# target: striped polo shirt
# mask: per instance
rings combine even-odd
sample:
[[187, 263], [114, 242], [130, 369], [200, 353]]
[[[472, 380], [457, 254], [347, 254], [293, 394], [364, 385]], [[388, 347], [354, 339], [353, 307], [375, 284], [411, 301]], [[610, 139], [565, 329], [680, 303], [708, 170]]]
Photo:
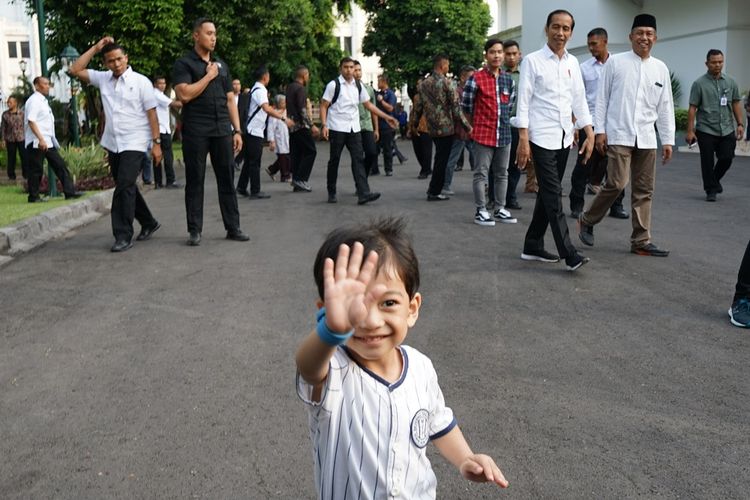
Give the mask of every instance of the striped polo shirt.
[[438, 383], [437, 375], [429, 358], [409, 346], [399, 346], [404, 361], [402, 374], [396, 382], [390, 383], [358, 364], [349, 354], [345, 347], [339, 347], [330, 361], [329, 373], [319, 402], [311, 401], [312, 387], [297, 374], [297, 392], [307, 406], [315, 469], [315, 482], [319, 499], [434, 499], [436, 495], [436, 479], [425, 451], [428, 442], [446, 434], [456, 425], [452, 410], [445, 406], [443, 395]]

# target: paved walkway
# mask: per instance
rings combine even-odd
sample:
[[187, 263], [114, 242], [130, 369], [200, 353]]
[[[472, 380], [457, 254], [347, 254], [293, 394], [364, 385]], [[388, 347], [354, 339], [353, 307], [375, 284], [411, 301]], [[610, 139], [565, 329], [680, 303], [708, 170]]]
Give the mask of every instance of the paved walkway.
[[725, 191], [717, 204], [703, 202], [697, 155], [680, 154], [658, 173], [653, 225], [655, 242], [673, 251], [667, 260], [629, 255], [630, 221], [607, 219], [596, 228], [597, 246], [585, 252], [593, 261], [576, 274], [564, 272], [564, 266], [521, 262], [519, 255], [534, 200], [522, 194], [519, 224], [487, 228], [474, 225], [470, 171], [456, 172], [453, 200], [427, 204], [410, 145], [402, 148], [412, 158], [391, 177], [371, 180], [383, 199], [371, 205], [357, 207], [347, 161], [341, 167], [338, 205], [327, 205], [323, 177], [329, 149], [320, 147], [310, 194], [291, 193], [287, 185], [263, 181], [271, 200], [240, 200], [243, 228], [254, 238], [248, 244], [225, 241], [212, 176], [208, 175], [204, 240], [199, 248], [187, 248], [182, 191], [158, 190], [146, 198], [163, 227], [153, 238], [120, 255], [107, 251], [113, 242], [108, 216], [0, 267], [0, 498], [314, 498], [312, 459], [304, 409], [294, 393], [293, 351], [313, 323], [315, 291], [310, 268], [324, 233], [337, 225], [393, 213], [408, 216], [421, 265], [424, 306], [407, 342], [432, 357], [448, 402], [474, 449], [494, 455], [512, 485], [505, 493], [463, 481], [443, 459], [432, 452], [439, 498], [745, 498], [750, 457], [750, 396], [748, 374], [749, 333], [729, 326], [727, 314], [739, 261], [750, 234], [750, 158], [738, 158], [724, 181]]

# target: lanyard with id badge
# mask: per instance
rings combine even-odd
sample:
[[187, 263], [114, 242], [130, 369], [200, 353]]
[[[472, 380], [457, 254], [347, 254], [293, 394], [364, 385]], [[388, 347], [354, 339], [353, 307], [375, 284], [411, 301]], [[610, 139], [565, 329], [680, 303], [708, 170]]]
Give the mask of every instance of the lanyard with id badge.
[[728, 99], [727, 97], [728, 89], [723, 89], [723, 93], [720, 98], [720, 106], [725, 107], [728, 105]]

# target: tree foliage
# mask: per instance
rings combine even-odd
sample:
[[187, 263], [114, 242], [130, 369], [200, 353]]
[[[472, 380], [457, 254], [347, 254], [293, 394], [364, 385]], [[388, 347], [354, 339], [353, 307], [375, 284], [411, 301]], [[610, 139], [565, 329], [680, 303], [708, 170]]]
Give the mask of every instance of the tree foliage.
[[430, 71], [432, 56], [441, 53], [449, 55], [454, 72], [463, 64], [480, 64], [482, 56], [482, 47], [492, 20], [487, 5], [481, 0], [464, 0], [460, 1], [446, 0], [357, 0], [369, 14], [368, 30], [363, 42], [363, 53], [370, 55], [377, 54], [380, 58], [380, 64], [396, 84], [411, 83]]
[[[53, 59], [69, 43], [81, 53], [105, 35], [112, 36], [125, 47], [134, 70], [149, 76], [162, 73], [169, 78], [175, 59], [193, 46], [191, 31], [193, 21], [201, 16], [215, 21], [218, 34], [217, 55], [229, 63], [232, 74], [248, 85], [252, 84], [250, 76], [254, 68], [262, 64], [269, 66], [272, 77], [272, 86], [279, 87], [290, 81], [294, 66], [305, 63], [311, 70], [311, 95], [316, 95], [322, 88], [322, 83], [335, 75], [340, 52], [333, 36], [333, 0], [269, 0], [262, 2], [242, 0], [126, 0], [104, 2], [97, 0], [44, 0], [48, 53]], [[25, 2], [28, 11], [33, 14], [35, 0], [20, 0]], [[94, 68], [100, 64], [98, 60], [93, 62]]]

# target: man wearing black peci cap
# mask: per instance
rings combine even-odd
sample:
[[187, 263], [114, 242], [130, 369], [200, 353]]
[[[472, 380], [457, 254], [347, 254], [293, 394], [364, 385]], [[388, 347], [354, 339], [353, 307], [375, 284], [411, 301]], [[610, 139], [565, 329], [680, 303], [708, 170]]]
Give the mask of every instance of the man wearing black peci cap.
[[640, 14], [635, 17], [629, 37], [633, 50], [612, 56], [604, 67], [599, 85], [594, 118], [597, 150], [608, 157], [607, 178], [605, 185], [579, 220], [579, 237], [584, 244], [590, 246], [594, 244], [593, 226], [601, 221], [628, 182], [632, 178], [631, 208], [632, 216], [631, 252], [640, 255], [667, 257], [670, 251], [657, 247], [650, 239], [651, 208], [655, 184], [657, 139], [654, 125], [656, 125], [662, 142], [662, 163], [666, 164], [671, 159], [675, 132], [674, 112], [669, 70], [663, 62], [651, 56], [651, 51], [657, 39], [655, 17], [648, 14]]

